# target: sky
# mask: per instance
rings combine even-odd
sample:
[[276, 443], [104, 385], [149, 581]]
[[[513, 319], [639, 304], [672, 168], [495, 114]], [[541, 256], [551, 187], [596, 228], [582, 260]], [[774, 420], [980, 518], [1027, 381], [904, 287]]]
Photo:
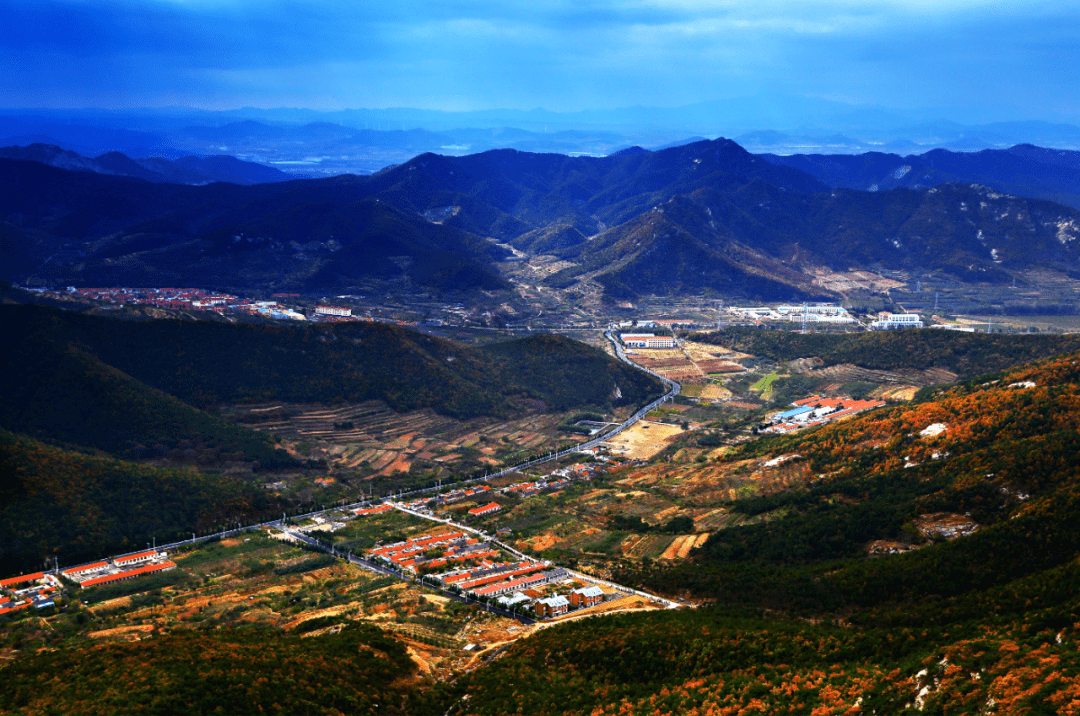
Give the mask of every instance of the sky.
[[1080, 2], [949, 0], [722, 0], [0, 0], [0, 107], [89, 107], [120, 108], [176, 106], [222, 109], [245, 107], [303, 107], [319, 109], [407, 107], [449, 110], [504, 108], [568, 111], [639, 106], [673, 107], [705, 101], [772, 93], [891, 108], [931, 108], [959, 120], [1041, 119], [1080, 122]]

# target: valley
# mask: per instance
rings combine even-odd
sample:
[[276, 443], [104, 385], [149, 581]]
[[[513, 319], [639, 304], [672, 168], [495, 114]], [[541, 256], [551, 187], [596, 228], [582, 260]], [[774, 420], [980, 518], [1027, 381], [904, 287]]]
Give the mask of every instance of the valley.
[[[373, 175], [201, 187], [1, 158], [0, 239], [15, 250], [0, 295], [0, 326], [12, 346], [0, 358], [0, 570], [0, 630], [0, 713], [161, 711], [204, 698], [189, 693], [196, 682], [245, 695], [241, 710], [332, 713], [1073, 713], [1077, 691], [1076, 512], [1076, 209], [966, 182], [958, 167], [952, 183], [856, 192], [838, 168], [812, 173], [721, 139], [589, 158], [501, 150], [459, 157], [424, 154]], [[120, 672], [135, 675], [125, 689], [101, 687]]]

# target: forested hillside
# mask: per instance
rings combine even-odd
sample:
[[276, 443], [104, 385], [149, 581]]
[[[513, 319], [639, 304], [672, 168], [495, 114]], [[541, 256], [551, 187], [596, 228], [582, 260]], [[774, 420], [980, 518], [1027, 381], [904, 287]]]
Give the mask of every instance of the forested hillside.
[[840, 335], [823, 333], [800, 334], [794, 331], [772, 331], [755, 328], [732, 327], [720, 332], [694, 334], [695, 340], [779, 361], [789, 361], [801, 358], [818, 357], [827, 365], [851, 363], [862, 367], [881, 370], [946, 368], [965, 378], [994, 372], [1080, 348], [1080, 337], [1073, 335], [1021, 335], [964, 333], [951, 331], [921, 330], [866, 332]]
[[207, 531], [256, 516], [278, 514], [279, 502], [260, 485], [225, 476], [202, 473], [188, 469], [167, 469], [148, 467], [125, 461], [90, 456], [50, 446], [0, 429], [0, 573], [8, 575], [40, 569], [55, 557], [64, 566], [142, 548], [147, 542], [184, 539], [194, 531]]
[[[412, 673], [396, 645], [375, 642], [370, 632], [352, 630], [300, 640], [255, 629], [163, 635], [134, 645], [114, 645], [24, 656], [5, 668], [0, 710], [93, 712], [160, 708], [188, 698], [196, 714], [208, 703], [190, 685], [207, 681], [245, 696], [251, 704], [303, 713], [364, 711], [419, 714], [654, 714], [1075, 713], [1080, 693], [1080, 534], [1080, 351], [929, 391], [920, 403], [878, 410], [804, 433], [746, 442], [718, 458], [749, 475], [781, 469], [803, 476], [768, 494], [732, 499], [723, 509], [750, 521], [717, 530], [684, 562], [627, 562], [612, 575], [618, 580], [696, 602], [696, 608], [585, 619], [536, 632], [457, 680], [423, 686], [394, 680]], [[74, 455], [8, 435], [0, 474], [18, 476], [4, 494], [2, 519], [5, 546], [18, 534], [32, 535], [39, 543], [17, 545], [30, 561], [71, 535], [43, 534], [42, 514], [83, 534], [104, 541], [118, 525], [112, 509], [135, 515], [140, 534], [177, 528], [139, 518], [152, 501], [187, 520], [221, 520], [222, 511], [252, 505], [243, 486], [214, 484], [192, 473], [153, 471], [124, 463]], [[535, 338], [526, 355], [559, 354], [561, 344]], [[120, 693], [111, 667], [134, 674], [134, 685]], [[283, 692], [272, 677], [248, 684], [255, 670], [297, 686]], [[92, 477], [75, 493], [65, 471]], [[511, 360], [517, 347], [502, 346], [498, 360]], [[203, 666], [193, 672], [191, 653], [204, 653]], [[48, 681], [60, 669], [71, 678]], [[111, 500], [111, 489], [131, 496]]]
[[138, 459], [167, 456], [174, 461], [211, 465], [243, 461], [268, 470], [299, 465], [286, 451], [276, 449], [270, 437], [226, 421], [191, 406], [120, 371], [91, 354], [77, 341], [54, 340], [39, 335], [20, 339], [0, 355], [0, 388], [6, 397], [0, 405], [0, 426], [44, 440], [98, 449], [117, 456]]
[[[717, 532], [698, 550], [693, 566], [672, 570], [654, 568], [639, 576], [657, 588], [684, 589], [727, 603], [814, 612], [856, 607], [900, 615], [929, 598], [972, 599], [975, 594], [1062, 567], [1080, 555], [1080, 537], [1067, 526], [1080, 520], [1080, 466], [1074, 458], [1080, 446], [1080, 356], [1076, 353], [976, 380], [943, 390], [926, 403], [876, 411], [847, 421], [800, 434], [755, 441], [725, 456], [726, 460], [758, 460], [765, 456], [797, 455], [813, 478], [804, 486], [771, 495], [734, 502], [732, 511], [770, 517], [766, 522]], [[956, 514], [971, 522], [973, 534], [940, 544], [928, 540], [915, 526], [923, 515]], [[867, 546], [878, 539], [921, 548], [890, 558], [867, 559]]]
[[129, 714], [134, 713], [205, 715], [209, 714], [276, 713], [289, 714], [406, 714], [407, 683], [415, 670], [404, 645], [374, 627], [357, 625], [329, 635], [308, 639], [260, 628], [214, 631], [186, 631], [130, 644], [114, 644], [77, 652], [65, 650], [33, 656], [4, 668], [0, 699], [1, 713]]
[[[488, 668], [474, 673], [460, 689], [469, 693], [467, 713], [603, 714], [874, 713], [1075, 713], [1080, 692], [1080, 593], [1080, 541], [1074, 525], [1080, 524], [1080, 354], [1074, 353], [955, 386], [918, 405], [881, 410], [810, 432], [748, 443], [723, 459], [758, 466], [782, 454], [806, 465], [807, 484], [766, 496], [732, 501], [729, 510], [767, 520], [714, 532], [688, 563], [670, 568], [657, 563], [622, 570], [617, 579], [705, 601], [698, 610], [591, 620], [547, 630], [518, 644]], [[928, 520], [965, 527], [959, 532], [925, 530]]]
[[[228, 403], [271, 400], [324, 403], [381, 399], [398, 411], [429, 407], [445, 415], [464, 418], [482, 415], [506, 417], [523, 410], [520, 398], [530, 398], [559, 409], [581, 405], [637, 404], [662, 391], [658, 381], [584, 344], [558, 336], [531, 337], [479, 349], [382, 323], [352, 323], [315, 326], [264, 326], [171, 320], [123, 321], [27, 306], [0, 306], [0, 326], [18, 348], [6, 359], [25, 366], [37, 351], [73, 350], [199, 408], [210, 409]], [[616, 384], [624, 397], [611, 400]], [[4, 378], [17, 380], [17, 373]]]

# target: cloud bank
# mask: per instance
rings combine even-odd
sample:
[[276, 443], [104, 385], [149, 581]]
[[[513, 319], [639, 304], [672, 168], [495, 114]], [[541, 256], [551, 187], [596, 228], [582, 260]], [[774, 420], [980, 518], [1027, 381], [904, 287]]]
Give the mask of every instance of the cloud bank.
[[0, 104], [9, 107], [125, 107], [183, 105], [219, 109], [246, 106], [300, 106], [323, 108], [415, 106], [434, 109], [543, 108], [562, 111], [633, 106], [672, 106], [770, 92], [892, 107], [935, 107], [977, 121], [1014, 118], [1075, 119], [1080, 112], [1080, 10], [1075, 3], [893, 0], [835, 2], [644, 0], [634, 2], [547, 0], [528, 1], [478, 0], [345, 2], [333, 0], [125, 0], [16, 2], [0, 0], [0, 69]]

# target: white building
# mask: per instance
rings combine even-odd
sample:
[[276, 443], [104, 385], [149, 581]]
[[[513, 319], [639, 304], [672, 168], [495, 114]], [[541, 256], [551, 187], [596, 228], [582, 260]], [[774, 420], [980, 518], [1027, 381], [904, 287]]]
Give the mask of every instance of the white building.
[[656, 336], [652, 333], [642, 334], [623, 333], [620, 337], [624, 345], [629, 348], [658, 349], [668, 349], [676, 347], [675, 339], [669, 336]]
[[879, 316], [878, 320], [871, 322], [870, 328], [876, 330], [888, 330], [906, 328], [920, 328], [924, 327], [921, 318], [918, 314], [895, 314], [887, 312], [881, 312]]
[[317, 306], [315, 310], [316, 315], [323, 315], [345, 317], [351, 317], [351, 308], [332, 306]]

